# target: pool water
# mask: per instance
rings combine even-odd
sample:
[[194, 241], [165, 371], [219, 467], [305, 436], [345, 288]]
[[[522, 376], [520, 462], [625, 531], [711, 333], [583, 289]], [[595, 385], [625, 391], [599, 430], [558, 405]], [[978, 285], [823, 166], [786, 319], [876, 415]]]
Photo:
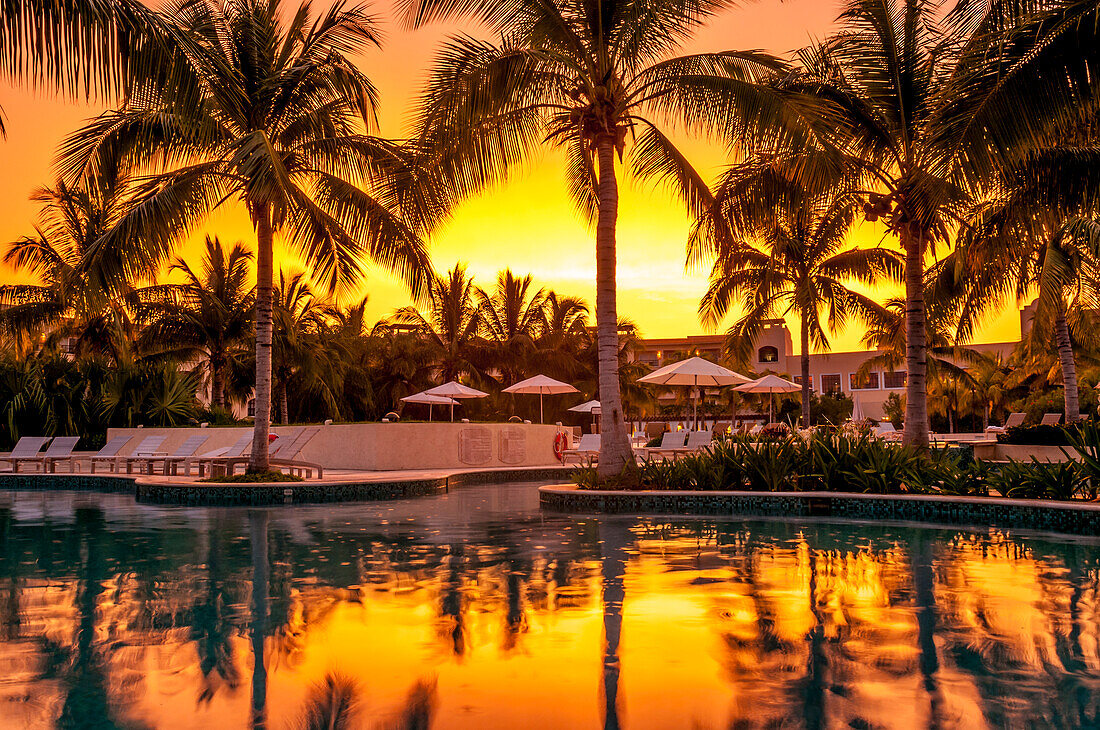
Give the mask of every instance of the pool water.
[[447, 495], [397, 502], [248, 509], [155, 507], [116, 494], [0, 492], [0, 727], [266, 728], [953, 728], [1100, 727], [1100, 541], [1010, 532], [813, 521], [585, 518], [539, 513], [535, 484], [464, 488]]

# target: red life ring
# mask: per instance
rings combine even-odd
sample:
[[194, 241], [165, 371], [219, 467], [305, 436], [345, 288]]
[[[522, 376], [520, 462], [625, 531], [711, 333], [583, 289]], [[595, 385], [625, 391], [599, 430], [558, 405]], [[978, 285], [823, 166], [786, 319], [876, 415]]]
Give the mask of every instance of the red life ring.
[[564, 463], [564, 452], [566, 448], [566, 441], [567, 441], [565, 432], [560, 431], [555, 435], [554, 446], [554, 454], [557, 459], [563, 463]]

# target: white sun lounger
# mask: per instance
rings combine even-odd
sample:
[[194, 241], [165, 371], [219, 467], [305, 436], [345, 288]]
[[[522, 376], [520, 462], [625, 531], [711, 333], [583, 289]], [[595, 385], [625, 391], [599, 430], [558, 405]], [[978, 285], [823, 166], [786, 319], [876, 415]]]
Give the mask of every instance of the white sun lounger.
[[1004, 433], [1010, 428], [1022, 426], [1026, 420], [1026, 413], [1011, 413], [1006, 420], [1003, 426], [990, 426], [985, 429], [985, 433]]
[[68, 462], [71, 472], [75, 463], [72, 459], [72, 453], [80, 439], [80, 436], [61, 436], [53, 439], [42, 457], [43, 471], [52, 473], [56, 471], [56, 466], [58, 462], [64, 461]]
[[[96, 467], [98, 463], [107, 463], [113, 472], [120, 451], [134, 439], [130, 436], [115, 436], [107, 441], [107, 443], [95, 454], [89, 458], [91, 473], [95, 473]], [[80, 459], [73, 457], [74, 462]]]
[[166, 475], [170, 473], [174, 473], [180, 461], [194, 455], [209, 439], [209, 435], [204, 433], [189, 436], [171, 453], [165, 456], [159, 456], [151, 457], [145, 461], [145, 471], [150, 474], [154, 472], [156, 463], [162, 464], [162, 473]]
[[151, 464], [154, 457], [166, 457], [168, 454], [160, 450], [167, 437], [166, 435], [152, 435], [144, 438], [130, 455], [116, 457], [115, 471], [118, 471], [124, 464], [128, 475], [132, 472], [135, 465], [143, 465], [147, 471], [151, 469]]
[[563, 464], [568, 462], [570, 458], [575, 457], [580, 461], [586, 458], [597, 458], [601, 447], [601, 438], [600, 434], [583, 434], [575, 448], [567, 450], [563, 453]]
[[174, 465], [172, 473], [178, 473], [178, 466], [183, 465], [185, 474], [189, 477], [192, 465], [197, 466], [199, 477], [204, 477], [208, 467], [217, 459], [240, 456], [248, 450], [253, 440], [253, 433], [249, 431], [240, 436], [236, 442], [230, 446], [218, 448], [200, 455], [184, 458]]
[[9, 455], [0, 457], [0, 462], [7, 462], [11, 464], [13, 473], [17, 473], [21, 464], [33, 464], [37, 466], [42, 465], [44, 456], [39, 453], [44, 446], [50, 442], [50, 437], [32, 437], [24, 436], [16, 443]]

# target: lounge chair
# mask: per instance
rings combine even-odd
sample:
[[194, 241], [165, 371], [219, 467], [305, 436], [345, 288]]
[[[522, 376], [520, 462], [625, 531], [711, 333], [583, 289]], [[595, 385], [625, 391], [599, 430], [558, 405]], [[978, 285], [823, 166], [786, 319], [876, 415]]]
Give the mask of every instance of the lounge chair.
[[[301, 461], [298, 457], [301, 451], [310, 440], [321, 430], [321, 426], [314, 426], [294, 430], [283, 434], [274, 442], [269, 452], [269, 465], [274, 468], [285, 469], [292, 474], [310, 479], [315, 471], [318, 478], [323, 478], [323, 468], [320, 464]], [[226, 474], [233, 474], [238, 466], [247, 464], [249, 457], [243, 456], [233, 459], [219, 460], [215, 463], [220, 467], [224, 467]]]
[[749, 436], [754, 436], [760, 433], [765, 427], [765, 423], [759, 421], [754, 423], [745, 433]]
[[676, 453], [684, 451], [686, 446], [687, 432], [683, 431], [666, 431], [662, 436], [661, 444], [657, 447], [644, 449], [642, 455], [646, 457], [651, 457], [654, 455], [666, 456], [667, 455], [675, 456]]
[[0, 462], [7, 462], [11, 464], [13, 473], [18, 473], [20, 464], [33, 464], [38, 466], [43, 464], [43, 456], [38, 452], [51, 441], [50, 437], [32, 437], [26, 436], [20, 438], [13, 448], [9, 455], [0, 457]]
[[571, 457], [578, 457], [578, 461], [588, 458], [597, 458], [601, 447], [601, 438], [600, 434], [583, 434], [575, 448], [567, 450], [563, 453], [563, 464], [567, 463]]
[[1046, 426], [1056, 426], [1060, 425], [1063, 415], [1062, 413], [1045, 413], [1039, 425]]
[[195, 455], [198, 451], [209, 439], [209, 434], [203, 433], [189, 436], [170, 455], [159, 457], [150, 457], [145, 466], [148, 474], [154, 473], [156, 463], [162, 463], [162, 475], [175, 474], [179, 465], [183, 460]]
[[1014, 428], [1023, 425], [1026, 420], [1026, 413], [1011, 413], [1006, 420], [1003, 426], [987, 426], [984, 432], [989, 433], [997, 434], [1006, 432], [1010, 428]]
[[159, 450], [167, 439], [167, 435], [152, 435], [144, 438], [130, 455], [116, 457], [115, 472], [125, 465], [127, 475], [132, 473], [135, 465], [144, 465], [145, 473], [150, 473], [152, 468], [152, 458], [157, 457], [165, 458], [168, 454]]
[[[113, 471], [119, 453], [126, 445], [130, 443], [133, 437], [121, 435], [109, 439], [105, 445], [95, 454], [88, 458], [90, 465], [91, 473], [95, 473], [97, 464], [102, 463], [108, 464]], [[71, 461], [76, 462], [81, 461], [80, 457], [71, 457]]]
[[43, 471], [52, 473], [56, 471], [56, 464], [61, 461], [68, 461], [70, 471], [74, 471], [74, 465], [78, 463], [72, 459], [72, 453], [80, 439], [79, 436], [54, 437], [42, 458]]
[[874, 435], [887, 441], [895, 441], [900, 440], [902, 433], [889, 421], [884, 421], [871, 430]]
[[180, 464], [184, 467], [185, 475], [190, 476], [192, 466], [197, 466], [199, 478], [206, 476], [207, 471], [212, 467], [217, 460], [221, 459], [241, 456], [250, 450], [254, 435], [251, 431], [247, 431], [233, 444], [227, 447], [222, 447], [196, 456], [186, 457], [173, 464], [173, 474], [177, 474]]
[[731, 432], [731, 422], [725, 421], [718, 421], [713, 429], [713, 433], [722, 439], [727, 438]]

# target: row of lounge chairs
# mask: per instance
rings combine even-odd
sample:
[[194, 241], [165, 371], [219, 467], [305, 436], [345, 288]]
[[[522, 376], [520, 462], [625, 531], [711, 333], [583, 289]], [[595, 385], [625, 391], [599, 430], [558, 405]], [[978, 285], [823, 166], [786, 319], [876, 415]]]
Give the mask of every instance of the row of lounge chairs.
[[[55, 473], [60, 465], [67, 465], [69, 473], [78, 471], [82, 462], [89, 462], [91, 474], [100, 468], [113, 473], [131, 473], [156, 474], [158, 465], [163, 475], [177, 475], [182, 471], [188, 477], [194, 468], [200, 477], [216, 474], [234, 474], [237, 469], [248, 464], [254, 434], [249, 430], [230, 446], [199, 453], [210, 437], [206, 434], [189, 435], [172, 453], [161, 450], [168, 436], [157, 434], [144, 437], [129, 454], [120, 455], [136, 436], [117, 436], [109, 439], [102, 449], [91, 455], [79, 455], [73, 453], [79, 437], [21, 437], [9, 455], [0, 457], [0, 464], [9, 463], [15, 473], [29, 466], [47, 473]], [[269, 462], [271, 466], [304, 477], [323, 477], [323, 467], [318, 464], [301, 461], [298, 457], [303, 448], [322, 427], [304, 427], [291, 430], [278, 437], [270, 447]]]
[[[645, 459], [657, 456], [668, 458], [699, 451], [713, 441], [713, 431], [704, 431], [667, 431], [662, 434], [661, 443], [655, 447], [634, 447], [634, 453], [637, 458]], [[570, 459], [575, 458], [581, 461], [598, 458], [601, 442], [601, 434], [583, 434], [574, 449], [564, 451], [563, 462], [568, 463]]]

